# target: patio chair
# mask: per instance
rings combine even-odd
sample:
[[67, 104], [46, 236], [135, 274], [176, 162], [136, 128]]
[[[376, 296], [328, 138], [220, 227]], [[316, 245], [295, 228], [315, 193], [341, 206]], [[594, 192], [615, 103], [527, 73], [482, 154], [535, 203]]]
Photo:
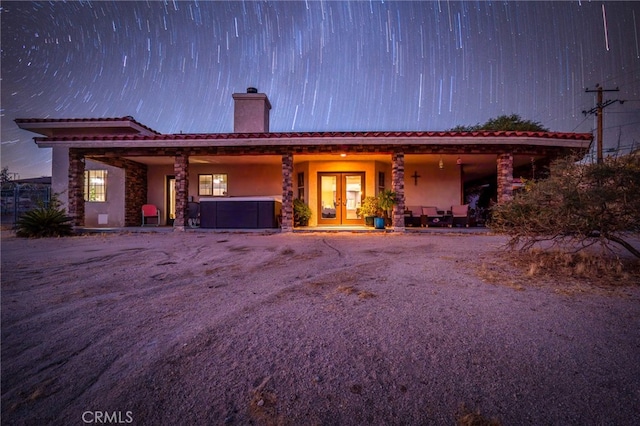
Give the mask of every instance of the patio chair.
[[148, 218], [155, 218], [156, 221], [155, 226], [159, 226], [160, 222], [160, 210], [155, 205], [151, 204], [146, 204], [142, 206], [142, 222], [141, 227], [148, 223]]
[[194, 228], [199, 227], [200, 221], [200, 204], [197, 202], [188, 202], [188, 211], [187, 220], [189, 227]]
[[420, 206], [407, 206], [405, 210], [405, 226], [416, 227], [420, 227], [421, 223], [422, 207]]
[[457, 205], [451, 206], [452, 222], [452, 226], [462, 226], [469, 227], [469, 204], [464, 205]]
[[425, 227], [434, 226], [442, 226], [444, 217], [444, 215], [439, 213], [436, 207], [422, 207], [421, 225]]

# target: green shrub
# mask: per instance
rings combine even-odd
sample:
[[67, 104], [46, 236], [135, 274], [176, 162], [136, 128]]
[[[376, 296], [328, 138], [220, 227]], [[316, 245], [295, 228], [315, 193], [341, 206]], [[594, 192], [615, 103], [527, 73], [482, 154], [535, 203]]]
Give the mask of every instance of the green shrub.
[[312, 211], [308, 205], [303, 201], [299, 199], [294, 199], [293, 203], [294, 215], [294, 226], [307, 226], [308, 222], [312, 215]]
[[379, 193], [378, 198], [378, 205], [383, 213], [385, 218], [391, 218], [392, 216], [391, 211], [396, 203], [397, 205], [396, 193], [392, 191], [387, 189]]
[[17, 236], [31, 238], [54, 237], [67, 236], [72, 234], [72, 227], [64, 209], [59, 207], [59, 203], [54, 196], [48, 206], [41, 206], [26, 213], [18, 219], [16, 232]]
[[379, 208], [378, 205], [378, 201], [377, 197], [367, 196], [362, 201], [360, 209], [359, 207], [358, 215], [365, 217], [370, 216], [377, 216]]

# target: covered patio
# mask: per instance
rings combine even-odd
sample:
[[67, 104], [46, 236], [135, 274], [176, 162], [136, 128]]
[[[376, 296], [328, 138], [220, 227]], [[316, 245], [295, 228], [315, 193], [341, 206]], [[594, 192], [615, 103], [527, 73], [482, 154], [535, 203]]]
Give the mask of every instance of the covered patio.
[[[450, 133], [417, 135], [406, 132], [399, 134], [378, 134], [301, 134], [295, 139], [278, 134], [252, 135], [236, 135], [232, 137], [204, 139], [193, 137], [167, 141], [167, 148], [135, 146], [135, 141], [112, 141], [108, 145], [121, 145], [97, 148], [68, 148], [69, 162], [69, 211], [75, 218], [75, 226], [85, 226], [84, 174], [86, 161], [113, 166], [123, 171], [125, 183], [123, 194], [126, 226], [138, 225], [140, 205], [153, 202], [167, 212], [172, 208], [167, 196], [170, 192], [175, 199], [174, 229], [185, 229], [188, 203], [201, 199], [198, 177], [205, 171], [215, 170], [229, 177], [229, 186], [223, 197], [274, 196], [281, 200], [281, 226], [283, 231], [293, 230], [293, 198], [300, 198], [310, 206], [316, 217], [320, 217], [321, 175], [357, 172], [362, 174], [361, 190], [358, 195], [358, 201], [370, 194], [375, 196], [385, 188], [396, 193], [397, 201], [392, 213], [392, 229], [399, 231], [405, 230], [404, 216], [408, 206], [435, 206], [446, 211], [453, 205], [469, 203], [470, 192], [479, 185], [496, 188], [492, 200], [499, 203], [512, 198], [515, 178], [532, 177], [555, 157], [586, 149], [588, 145], [586, 138], [562, 140], [560, 147], [555, 134], [528, 134], [524, 132], [493, 132], [489, 134], [467, 135]], [[338, 223], [334, 225], [357, 225], [354, 223]], [[316, 219], [310, 226], [321, 225]], [[173, 185], [166, 185], [169, 177]]]
[[363, 199], [389, 190], [396, 194], [391, 218], [391, 229], [405, 231], [405, 211], [429, 206], [446, 213], [458, 205], [499, 203], [512, 199], [515, 179], [531, 178], [553, 159], [565, 155], [586, 153], [592, 140], [591, 134], [530, 131], [392, 131], [356, 132], [269, 132], [270, 103], [266, 95], [250, 87], [246, 93], [234, 93], [234, 133], [190, 134], [162, 134], [136, 121], [133, 117], [74, 119], [16, 119], [18, 127], [43, 135], [34, 139], [39, 148], [52, 148], [52, 191], [57, 193], [76, 227], [103, 228], [135, 227], [141, 224], [141, 207], [151, 203], [161, 210], [160, 223], [181, 231], [187, 227], [189, 202], [197, 202], [209, 198], [234, 200], [240, 197], [270, 197], [278, 206], [279, 225], [285, 233], [294, 229], [293, 199], [303, 200], [313, 212], [309, 226], [361, 226], [364, 220], [358, 212]]

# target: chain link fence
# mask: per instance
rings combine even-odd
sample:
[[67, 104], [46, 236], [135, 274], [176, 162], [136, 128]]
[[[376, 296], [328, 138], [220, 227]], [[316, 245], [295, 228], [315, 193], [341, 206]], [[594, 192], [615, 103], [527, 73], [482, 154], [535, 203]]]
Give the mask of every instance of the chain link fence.
[[51, 200], [51, 189], [49, 185], [5, 183], [1, 188], [0, 207], [2, 225], [14, 225], [19, 218], [27, 212], [42, 206], [48, 207]]

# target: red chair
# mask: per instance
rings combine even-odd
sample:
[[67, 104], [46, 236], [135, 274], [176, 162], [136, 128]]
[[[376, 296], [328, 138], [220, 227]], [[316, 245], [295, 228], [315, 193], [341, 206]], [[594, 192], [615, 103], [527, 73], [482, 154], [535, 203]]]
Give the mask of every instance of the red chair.
[[142, 206], [142, 227], [147, 223], [149, 218], [155, 218], [156, 221], [155, 226], [159, 226], [160, 222], [160, 210], [154, 205], [150, 204], [146, 204]]

